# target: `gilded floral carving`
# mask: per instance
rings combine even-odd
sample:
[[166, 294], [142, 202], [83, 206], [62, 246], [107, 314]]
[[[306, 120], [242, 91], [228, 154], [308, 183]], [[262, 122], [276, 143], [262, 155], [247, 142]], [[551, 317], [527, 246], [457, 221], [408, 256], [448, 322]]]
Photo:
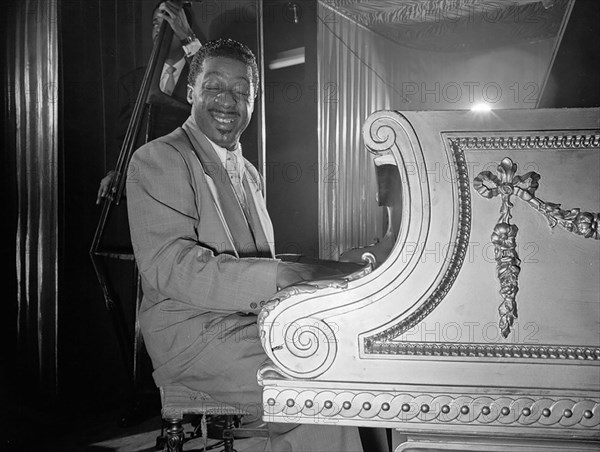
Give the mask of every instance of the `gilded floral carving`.
[[586, 238], [600, 239], [600, 235], [598, 231], [598, 213], [581, 212], [579, 208], [564, 210], [560, 208], [560, 204], [546, 203], [534, 195], [539, 186], [540, 175], [535, 172], [529, 172], [522, 176], [516, 175], [518, 166], [509, 158], [504, 158], [497, 167], [497, 176], [488, 171], [480, 172], [473, 181], [473, 187], [481, 197], [489, 199], [500, 196], [502, 202], [500, 210], [500, 217], [491, 236], [491, 240], [494, 246], [497, 274], [500, 284], [500, 293], [503, 300], [499, 308], [500, 318], [499, 325], [503, 337], [508, 337], [515, 319], [518, 318], [516, 296], [519, 289], [518, 282], [521, 261], [516, 250], [516, 238], [518, 231], [518, 227], [510, 222], [512, 217], [511, 212], [513, 205], [511, 199], [513, 195], [526, 202], [536, 210], [544, 215], [552, 228], [558, 225], [568, 231]]

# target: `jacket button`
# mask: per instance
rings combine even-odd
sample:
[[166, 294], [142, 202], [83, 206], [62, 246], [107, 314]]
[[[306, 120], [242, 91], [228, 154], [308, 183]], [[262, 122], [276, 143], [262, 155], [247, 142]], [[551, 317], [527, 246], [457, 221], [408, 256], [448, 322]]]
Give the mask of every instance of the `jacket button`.
[[250, 306], [252, 309], [256, 309], [258, 305], [257, 304], [256, 302], [252, 302], [250, 305]]

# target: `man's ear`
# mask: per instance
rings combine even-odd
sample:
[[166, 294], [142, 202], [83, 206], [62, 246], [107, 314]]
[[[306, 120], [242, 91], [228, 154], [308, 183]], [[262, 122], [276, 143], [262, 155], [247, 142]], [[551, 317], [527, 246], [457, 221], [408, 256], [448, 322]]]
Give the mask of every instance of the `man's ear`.
[[188, 84], [187, 87], [187, 100], [190, 105], [193, 103], [193, 88], [192, 86]]

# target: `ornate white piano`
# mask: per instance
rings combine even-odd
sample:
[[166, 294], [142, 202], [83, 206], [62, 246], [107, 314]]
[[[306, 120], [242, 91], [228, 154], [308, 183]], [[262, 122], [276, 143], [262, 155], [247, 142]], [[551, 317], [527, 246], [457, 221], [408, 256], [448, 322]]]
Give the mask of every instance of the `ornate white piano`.
[[362, 135], [378, 169], [392, 169], [394, 193], [386, 194], [389, 227], [382, 242], [350, 253], [358, 253], [372, 264], [366, 269], [343, 280], [314, 282], [284, 289], [267, 302], [258, 320], [263, 344], [270, 361], [259, 370], [259, 380], [264, 388], [264, 419], [268, 421], [350, 425], [393, 428], [407, 437], [395, 450], [585, 451], [600, 449], [600, 245], [598, 225], [600, 206], [600, 109], [561, 109], [557, 110], [507, 110], [482, 113], [466, 111], [376, 112], [365, 122]]

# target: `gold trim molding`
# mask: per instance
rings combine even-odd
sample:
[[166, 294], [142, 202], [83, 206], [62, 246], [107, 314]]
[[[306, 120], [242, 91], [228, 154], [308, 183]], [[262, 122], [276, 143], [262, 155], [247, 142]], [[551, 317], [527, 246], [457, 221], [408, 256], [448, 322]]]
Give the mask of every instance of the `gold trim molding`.
[[548, 150], [550, 151], [600, 147], [600, 133], [585, 133], [581, 132], [567, 135], [552, 133], [533, 135], [525, 135], [519, 134], [491, 136], [487, 135], [481, 136], [476, 135], [456, 137], [450, 139], [451, 143], [456, 145], [464, 151], [507, 150]]
[[475, 343], [405, 342], [376, 343], [371, 353], [376, 354], [419, 356], [463, 357], [482, 358], [538, 359], [574, 360], [596, 361], [600, 360], [600, 348], [581, 346], [558, 346], [549, 344], [532, 346]]
[[504, 395], [454, 394], [438, 394], [341, 390], [299, 389], [284, 387], [266, 387], [263, 396], [265, 420], [276, 422], [279, 416], [298, 421], [303, 418], [320, 419], [324, 422], [348, 419], [361, 419], [385, 422], [423, 423], [448, 425], [465, 424], [495, 426], [565, 427], [573, 432], [583, 430], [595, 434], [600, 423], [600, 407], [599, 400], [565, 396], [549, 397], [526, 395], [518, 397]]

